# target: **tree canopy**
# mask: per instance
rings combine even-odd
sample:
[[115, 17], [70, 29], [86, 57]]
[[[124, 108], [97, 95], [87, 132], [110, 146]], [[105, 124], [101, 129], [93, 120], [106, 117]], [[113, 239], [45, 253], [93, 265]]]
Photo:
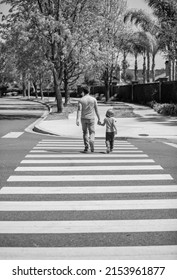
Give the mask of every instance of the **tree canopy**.
[[[176, 1], [158, 0], [160, 1], [146, 0], [153, 10], [157, 20], [153, 21], [141, 11], [127, 11], [126, 0], [30, 0], [0, 0], [0, 4], [5, 3], [11, 6], [8, 15], [3, 16], [3, 20], [0, 25], [0, 34], [5, 52], [0, 54], [5, 69], [9, 69], [7, 57], [16, 70], [16, 76], [20, 77], [25, 89], [26, 81], [33, 81], [34, 84], [42, 84], [43, 80], [49, 81], [50, 85], [52, 82], [57, 102], [58, 112], [61, 112], [63, 107], [62, 96], [62, 88], [65, 92], [65, 105], [69, 100], [69, 88], [77, 85], [77, 81], [84, 80], [89, 83], [89, 79], [93, 81], [96, 80], [105, 85], [106, 89], [106, 101], [110, 96], [109, 91], [117, 69], [121, 69], [125, 75], [128, 65], [127, 54], [135, 54], [135, 65], [137, 62], [137, 55], [142, 54], [144, 58], [144, 71], [146, 71], [145, 64], [145, 55], [152, 55], [158, 51], [160, 41], [165, 52], [167, 48], [170, 59], [174, 58], [176, 54], [176, 21], [177, 16]], [[139, 25], [140, 29], [138, 32], [133, 29], [134, 24]], [[14, 75], [13, 71], [9, 71]]]

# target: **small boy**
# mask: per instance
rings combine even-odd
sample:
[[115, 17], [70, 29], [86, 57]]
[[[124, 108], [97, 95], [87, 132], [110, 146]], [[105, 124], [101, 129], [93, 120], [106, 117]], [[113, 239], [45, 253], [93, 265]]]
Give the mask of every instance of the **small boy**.
[[107, 110], [105, 119], [104, 119], [103, 123], [101, 123], [99, 124], [103, 126], [106, 125], [106, 141], [105, 141], [107, 149], [107, 153], [109, 153], [113, 151], [114, 143], [114, 138], [116, 133], [117, 135], [117, 129], [115, 125], [116, 120], [115, 120], [114, 116], [114, 112], [110, 109], [108, 110]]

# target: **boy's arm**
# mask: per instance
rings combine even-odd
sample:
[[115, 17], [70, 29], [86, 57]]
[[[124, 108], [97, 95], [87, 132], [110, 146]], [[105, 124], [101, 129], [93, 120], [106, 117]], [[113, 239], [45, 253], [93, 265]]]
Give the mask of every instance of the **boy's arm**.
[[79, 120], [80, 116], [81, 106], [80, 102], [78, 102], [78, 106], [76, 120], [76, 125], [79, 126]]
[[113, 127], [116, 133], [117, 133], [117, 128], [115, 124], [116, 120], [114, 120], [113, 123]]

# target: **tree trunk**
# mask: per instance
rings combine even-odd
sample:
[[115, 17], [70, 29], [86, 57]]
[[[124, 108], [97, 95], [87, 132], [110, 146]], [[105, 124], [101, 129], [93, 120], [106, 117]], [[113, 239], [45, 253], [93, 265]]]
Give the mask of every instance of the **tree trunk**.
[[171, 70], [172, 66], [171, 53], [170, 45], [168, 48], [168, 71], [169, 81], [173, 80], [172, 79], [172, 68]]
[[143, 83], [147, 82], [146, 81], [146, 56], [144, 52], [143, 59]]
[[68, 79], [67, 74], [67, 70], [65, 67], [64, 74], [64, 85], [65, 99], [65, 104], [63, 105], [67, 106], [69, 102], [70, 98], [69, 92], [68, 89]]
[[176, 46], [174, 59], [175, 63], [175, 68], [174, 73], [175, 71], [174, 75], [174, 79], [176, 82], [177, 78], [177, 48]]
[[175, 43], [173, 43], [172, 54], [172, 79], [174, 82], [176, 75], [176, 49], [177, 47]]
[[40, 73], [39, 78], [39, 84], [40, 90], [40, 94], [42, 101], [44, 99], [43, 88], [43, 74]]
[[150, 55], [148, 51], [147, 54], [147, 82], [150, 82]]
[[138, 74], [137, 76], [138, 68], [137, 58], [138, 56], [136, 52], [135, 57], [134, 73], [135, 81], [139, 80], [138, 79]]
[[155, 79], [155, 54], [153, 54], [152, 57], [152, 80], [154, 83]]
[[23, 97], [26, 97], [26, 74], [24, 71], [22, 74], [22, 87]]
[[37, 87], [37, 85], [35, 81], [33, 81], [34, 93], [36, 97], [37, 98], [38, 98]]
[[41, 98], [43, 100], [44, 99], [43, 88], [43, 83], [42, 76], [40, 76], [40, 86], [39, 84], [40, 88], [40, 92]]
[[28, 97], [30, 100], [30, 95], [31, 83], [29, 77], [28, 78]]
[[123, 80], [126, 81], [126, 71], [127, 67], [126, 60], [126, 53], [124, 50], [123, 56], [123, 60], [122, 67], [123, 65], [122, 69], [123, 67], [123, 74], [122, 72]]
[[57, 105], [57, 109], [58, 113], [61, 113], [63, 109], [62, 97], [61, 92], [60, 84], [60, 80], [59, 80], [57, 71], [54, 66], [53, 70], [54, 84], [54, 88], [56, 97]]
[[172, 79], [172, 74], [171, 76], [172, 72], [171, 69], [171, 63], [172, 65], [171, 61], [171, 57], [169, 60], [169, 81], [173, 80]]
[[106, 102], [108, 102], [110, 98], [110, 89], [109, 84], [106, 83], [105, 87], [106, 89]]
[[174, 82], [175, 78], [175, 60], [173, 58], [172, 63], [172, 79]]
[[110, 97], [110, 90], [109, 79], [109, 75], [108, 66], [107, 69], [106, 68], [104, 76], [105, 90], [105, 96], [106, 102], [109, 101]]

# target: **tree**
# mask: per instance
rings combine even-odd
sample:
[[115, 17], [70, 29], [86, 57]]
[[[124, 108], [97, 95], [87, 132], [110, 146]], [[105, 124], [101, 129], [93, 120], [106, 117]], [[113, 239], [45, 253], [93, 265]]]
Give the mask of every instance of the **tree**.
[[149, 44], [147, 51], [147, 82], [151, 81], [150, 80], [150, 53], [152, 56], [152, 72], [153, 82], [155, 79], [155, 57], [158, 51], [161, 49], [162, 45], [160, 41], [160, 35], [159, 37], [160, 31], [160, 27], [156, 19], [151, 17], [142, 10], [129, 10], [125, 16], [124, 20], [126, 23], [129, 19], [131, 23], [133, 23], [141, 28], [146, 34], [149, 39]]
[[124, 79], [129, 82], [132, 82], [133, 80], [133, 73], [129, 70], [127, 68], [126, 74], [125, 72], [125, 76], [121, 77]]
[[46, 59], [42, 45], [39, 37], [34, 28], [35, 25], [33, 21], [34, 20], [30, 12], [26, 6], [18, 7], [17, 11], [13, 11], [15, 7], [10, 10], [10, 14], [5, 18], [5, 22], [1, 23], [2, 36], [8, 47], [8, 51], [11, 56], [15, 58], [15, 62], [14, 67], [17, 71], [21, 77], [23, 91], [23, 95], [26, 96], [27, 86], [28, 82], [28, 95], [30, 98], [30, 84], [33, 77], [38, 75], [46, 61]]
[[[76, 0], [72, 1], [68, 0], [60, 1], [62, 0], [44, 0], [46, 1], [36, 0], [29, 1], [25, 0], [24, 1], [16, 0], [2, 0], [1, 3], [7, 3], [13, 5], [10, 14], [7, 18], [6, 16], [7, 24], [6, 28], [10, 29], [14, 24], [26, 25], [35, 36], [35, 39], [38, 41], [42, 51], [49, 63], [53, 73], [54, 86], [57, 102], [58, 112], [62, 112], [62, 104], [61, 85], [64, 74], [64, 68], [66, 71], [66, 62], [72, 50], [76, 45], [78, 38], [84, 35], [83, 29], [87, 32], [86, 24], [92, 21], [93, 15], [89, 11], [95, 6], [93, 0]], [[88, 12], [88, 16], [86, 17], [87, 12]]]
[[124, 31], [123, 16], [125, 9], [125, 0], [107, 0], [101, 1], [101, 0], [96, 3], [99, 5], [99, 9], [97, 11], [97, 15], [92, 25], [92, 31], [90, 35], [89, 45], [85, 53], [87, 57], [88, 65], [88, 71], [94, 73], [95, 80], [100, 79], [104, 83], [106, 95], [105, 96], [107, 102], [110, 97], [110, 89], [112, 82], [114, 72], [120, 62], [120, 36]]
[[18, 75], [16, 71], [15, 64], [15, 59], [14, 55], [11, 55], [11, 53], [9, 53], [8, 47], [6, 43], [0, 41], [0, 84], [6, 85], [4, 84], [10, 83], [17, 79], [18, 77]]
[[155, 15], [158, 19], [161, 31], [160, 36], [162, 43], [164, 47], [164, 51], [167, 55], [167, 56], [169, 63], [169, 70], [170, 68], [169, 76], [169, 80], [174, 79], [175, 79], [175, 62], [177, 54], [177, 5], [176, 0], [162, 0], [158, 1], [152, 0], [146, 0], [146, 1], [151, 8], [152, 8]]

